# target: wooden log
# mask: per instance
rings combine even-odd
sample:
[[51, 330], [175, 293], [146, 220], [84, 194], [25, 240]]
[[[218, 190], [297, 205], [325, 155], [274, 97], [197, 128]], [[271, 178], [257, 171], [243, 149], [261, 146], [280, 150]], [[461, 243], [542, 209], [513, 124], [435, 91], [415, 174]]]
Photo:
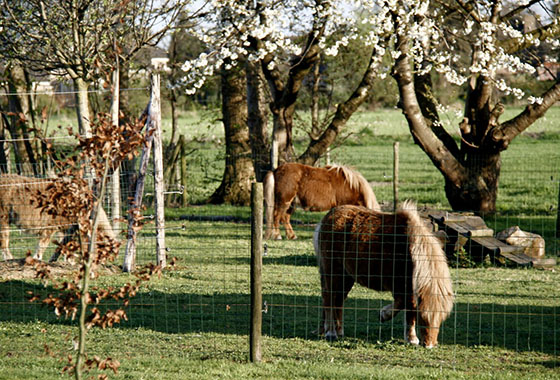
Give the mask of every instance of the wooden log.
[[483, 228], [479, 229], [476, 229], [470, 230], [469, 229], [467, 233], [469, 237], [493, 237], [494, 233], [493, 229], [487, 228]]

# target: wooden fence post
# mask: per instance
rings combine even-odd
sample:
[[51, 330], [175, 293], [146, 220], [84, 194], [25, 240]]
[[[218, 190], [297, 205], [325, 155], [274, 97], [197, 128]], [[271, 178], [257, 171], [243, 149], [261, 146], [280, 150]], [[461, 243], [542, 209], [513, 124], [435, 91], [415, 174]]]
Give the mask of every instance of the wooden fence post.
[[[146, 133], [146, 142], [142, 151], [138, 176], [136, 182], [134, 198], [132, 205], [128, 215], [128, 225], [127, 242], [123, 266], [123, 271], [128, 272], [133, 271], [135, 267], [136, 255], [136, 242], [137, 232], [135, 227], [135, 223], [141, 216], [141, 210], [145, 181], [152, 146], [156, 137], [160, 141], [155, 145], [160, 144], [159, 158], [161, 164], [161, 134], [160, 80], [159, 74], [155, 73], [152, 76], [151, 96], [148, 114]], [[163, 187], [162, 174], [163, 176], [162, 164], [158, 174], [158, 164], [155, 163], [154, 173], [156, 184], [156, 203], [159, 196], [160, 200], [156, 207], [156, 239], [157, 261], [158, 265], [165, 266], [165, 249], [163, 215]], [[155, 157], [153, 161], [158, 161]]]
[[183, 135], [180, 135], [179, 140], [179, 144], [181, 145], [180, 160], [180, 169], [181, 175], [180, 175], [183, 192], [181, 196], [181, 206], [185, 208], [188, 204], [188, 199], [187, 176], [187, 144], [186, 140]]
[[558, 180], [559, 184], [558, 192], [559, 190], [558, 196], [557, 211], [556, 228], [556, 232], [555, 234], [556, 238], [560, 238], [560, 179], [559, 181]]
[[398, 193], [399, 171], [399, 142], [394, 142], [393, 149], [394, 156], [393, 177], [393, 185], [394, 207], [394, 211], [396, 212], [398, 205]]
[[263, 242], [262, 238], [263, 220], [263, 184], [258, 182], [252, 183], [251, 204], [252, 213], [251, 214], [251, 274], [250, 278], [251, 284], [251, 310], [250, 333], [250, 358], [251, 362], [260, 362], [262, 357], [261, 346], [262, 324], [262, 252]]
[[[116, 167], [113, 171], [112, 176], [112, 189], [111, 193], [112, 203], [111, 211], [112, 221], [112, 226], [115, 236], [118, 236], [120, 232], [120, 211], [121, 205], [120, 200], [121, 196], [120, 179], [120, 168]], [[116, 128], [118, 128], [119, 122], [119, 76], [118, 65], [113, 74], [113, 96], [111, 108], [111, 115], [112, 125]]]
[[160, 75], [158, 70], [154, 70], [152, 74], [152, 92], [153, 96], [150, 111], [150, 116], [152, 120], [154, 132], [153, 144], [154, 154], [154, 177], [156, 232], [156, 263], [163, 268], [166, 266], [165, 226], [164, 211], [164, 192], [162, 140], [161, 115], [160, 86]]

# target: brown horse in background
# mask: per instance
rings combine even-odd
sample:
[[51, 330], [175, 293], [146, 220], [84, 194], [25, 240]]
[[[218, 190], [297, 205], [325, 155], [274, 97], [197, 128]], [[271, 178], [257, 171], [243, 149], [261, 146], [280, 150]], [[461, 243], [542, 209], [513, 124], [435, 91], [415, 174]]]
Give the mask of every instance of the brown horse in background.
[[264, 183], [264, 197], [267, 213], [267, 225], [265, 238], [281, 239], [279, 227], [280, 221], [285, 225], [287, 239], [295, 239], [296, 236], [290, 223], [290, 218], [295, 208], [293, 204], [296, 196], [304, 210], [317, 211], [325, 211], [339, 205], [350, 204], [364, 206], [371, 209], [381, 210], [374, 193], [366, 179], [356, 171], [344, 166], [335, 165], [319, 168], [297, 163], [285, 163], [266, 175]]
[[[44, 252], [48, 246], [52, 237], [55, 233], [64, 231], [65, 239], [67, 235], [75, 231], [77, 220], [70, 220], [65, 217], [52, 215], [42, 211], [32, 203], [32, 193], [38, 191], [43, 193], [47, 191], [47, 186], [53, 181], [46, 179], [33, 178], [12, 174], [0, 175], [0, 247], [5, 261], [13, 257], [9, 249], [10, 222], [40, 237], [38, 243], [34, 258], [41, 260]], [[101, 207], [99, 215], [99, 233], [115, 240], [115, 234], [104, 210]], [[56, 254], [51, 258], [52, 262], [57, 258]]]
[[326, 339], [336, 339], [344, 335], [343, 322], [343, 304], [355, 282], [374, 290], [392, 292], [394, 300], [392, 304], [385, 306], [380, 312], [380, 318], [382, 322], [392, 319], [400, 310], [405, 310], [405, 339], [411, 344], [420, 344], [415, 329], [417, 313], [422, 335], [422, 344], [429, 348], [436, 346], [440, 325], [448, 316], [452, 310], [454, 299], [449, 268], [440, 242], [422, 221], [418, 213], [414, 202], [406, 201], [396, 214], [386, 213], [355, 206], [342, 206], [332, 209], [317, 226], [314, 236], [314, 244], [317, 255], [321, 280], [323, 307], [323, 319], [321, 328]]

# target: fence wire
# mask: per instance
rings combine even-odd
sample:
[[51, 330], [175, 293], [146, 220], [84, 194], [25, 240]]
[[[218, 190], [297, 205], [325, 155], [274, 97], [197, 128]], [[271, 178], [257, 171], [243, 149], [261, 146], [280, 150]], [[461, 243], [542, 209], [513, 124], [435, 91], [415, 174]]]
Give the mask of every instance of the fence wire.
[[[156, 347], [164, 352], [166, 346], [175, 348], [177, 357], [198, 359], [217, 358], [244, 360], [248, 352], [250, 304], [250, 209], [246, 207], [210, 206], [193, 205], [205, 200], [219, 185], [224, 166], [223, 156], [209, 147], [193, 153], [189, 160], [188, 183], [186, 189], [190, 207], [175, 209], [169, 207], [165, 233], [169, 259], [177, 257], [177, 264], [144, 286], [131, 302], [127, 312], [128, 319], [109, 333], [127, 340], [132, 347], [142, 344], [134, 340], [135, 335], [157, 341]], [[559, 324], [560, 293], [557, 285], [560, 280], [557, 267], [540, 269], [507, 260], [501, 262], [484, 257], [476, 262], [470, 256], [470, 246], [466, 243], [462, 255], [448, 256], [455, 299], [453, 310], [439, 332], [439, 345], [457, 350], [481, 346], [523, 352], [534, 352], [547, 358], [558, 356], [560, 335]], [[292, 217], [292, 224], [299, 239], [287, 241], [282, 227], [283, 240], [266, 241], [263, 263], [263, 333], [265, 337], [265, 357], [287, 358], [281, 344], [288, 344], [293, 355], [310, 359], [318, 354], [309, 347], [321, 341], [322, 315], [321, 283], [312, 241], [313, 230], [325, 212], [307, 212], [297, 209]], [[498, 200], [498, 211], [493, 215], [484, 217], [485, 224], [496, 233], [517, 224], [521, 229], [544, 237], [546, 258], [558, 258], [558, 240], [555, 235], [560, 169], [560, 157], [557, 153], [546, 156], [546, 166], [538, 155], [547, 147], [542, 147], [530, 154], [512, 149], [505, 154]], [[391, 293], [374, 291], [355, 284], [344, 306], [345, 342], [349, 345], [366, 345], [375, 348], [386, 342], [397, 345], [404, 342], [404, 312], [387, 322], [380, 322], [379, 313], [392, 300]], [[425, 156], [413, 144], [401, 147], [401, 172], [409, 175], [400, 179], [399, 199], [416, 199], [423, 216], [448, 210], [442, 179]], [[1, 275], [0, 320], [4, 323], [28, 323], [38, 321], [53, 325], [74, 325], [71, 321], [64, 322], [44, 306], [26, 301], [28, 292], [48, 293], [55, 290], [32, 278], [12, 277], [7, 268]], [[345, 147], [332, 152], [332, 161], [351, 164], [369, 180], [384, 210], [392, 210], [392, 147], [386, 146], [352, 160]], [[138, 235], [137, 264], [155, 263], [155, 229], [153, 223], [147, 223]], [[23, 258], [28, 250], [35, 251], [38, 238], [11, 224], [10, 229], [10, 248], [15, 258]], [[130, 281], [130, 277], [114, 270], [101, 278], [100, 282], [116, 286]], [[148, 174], [145, 199], [147, 221], [152, 214], [153, 181]], [[453, 367], [462, 366], [458, 359], [442, 364], [429, 361], [427, 365]], [[347, 346], [335, 346], [338, 354], [347, 356]], [[110, 193], [104, 203], [107, 214], [111, 215]], [[116, 348], [104, 348], [118, 356], [123, 351]], [[122, 205], [133, 194], [124, 190]], [[54, 248], [51, 243], [44, 257], [49, 258]], [[123, 223], [120, 238], [125, 239]]]

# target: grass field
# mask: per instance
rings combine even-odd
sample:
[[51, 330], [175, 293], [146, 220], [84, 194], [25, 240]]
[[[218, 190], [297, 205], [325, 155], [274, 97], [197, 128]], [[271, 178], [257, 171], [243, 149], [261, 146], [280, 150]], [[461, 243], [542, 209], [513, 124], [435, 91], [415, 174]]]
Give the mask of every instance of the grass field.
[[[297, 211], [293, 218], [299, 240], [268, 242], [263, 264], [263, 363], [249, 364], [249, 313], [250, 209], [246, 207], [200, 205], [167, 210], [166, 239], [170, 257], [178, 257], [178, 265], [146, 284], [128, 308], [128, 320], [113, 328], [90, 330], [88, 349], [89, 355], [110, 356], [122, 363], [118, 373], [109, 377], [121, 379], [229, 379], [252, 378], [275, 379], [545, 379], [560, 378], [560, 268], [545, 270], [515, 267], [478, 266], [464, 269], [458, 262], [450, 262], [456, 301], [453, 312], [440, 333], [440, 346], [432, 350], [406, 345], [403, 339], [402, 314], [384, 325], [378, 322], [379, 309], [390, 302], [390, 295], [355, 287], [350, 294], [345, 313], [346, 339], [332, 343], [319, 339], [316, 334], [320, 317], [320, 286], [311, 239], [314, 224], [323, 214]], [[536, 133], [520, 136], [504, 154], [497, 215], [485, 222], [497, 231], [514, 224], [545, 236], [548, 257], [558, 257], [558, 242], [554, 236], [560, 169], [560, 112], [555, 108]], [[46, 294], [53, 291], [52, 284], [44, 285], [33, 279], [0, 280], [0, 379], [59, 379], [68, 354], [73, 354], [73, 340], [77, 334], [76, 323], [56, 316], [43, 305], [27, 302], [27, 292]], [[449, 208], [443, 190], [443, 180], [424, 155], [411, 141], [398, 111], [379, 111], [358, 116], [344, 145], [332, 150], [332, 161], [353, 165], [373, 183], [378, 199], [387, 204], [392, 203], [392, 143], [397, 139], [400, 143], [401, 164], [400, 197], [417, 199], [420, 205], [443, 209]], [[189, 195], [193, 203], [202, 201], [219, 183], [223, 164], [220, 159], [220, 132], [215, 122], [203, 121], [191, 134], [200, 141], [189, 162]], [[141, 233], [138, 260], [140, 264], [154, 260], [154, 228], [149, 224]], [[13, 232], [14, 253], [22, 257], [27, 249], [34, 249], [35, 239]], [[134, 280], [130, 274], [102, 275], [95, 284], [118, 286]], [[185, 129], [196, 124], [199, 116], [187, 115]], [[101, 307], [116, 307], [108, 303]]]

